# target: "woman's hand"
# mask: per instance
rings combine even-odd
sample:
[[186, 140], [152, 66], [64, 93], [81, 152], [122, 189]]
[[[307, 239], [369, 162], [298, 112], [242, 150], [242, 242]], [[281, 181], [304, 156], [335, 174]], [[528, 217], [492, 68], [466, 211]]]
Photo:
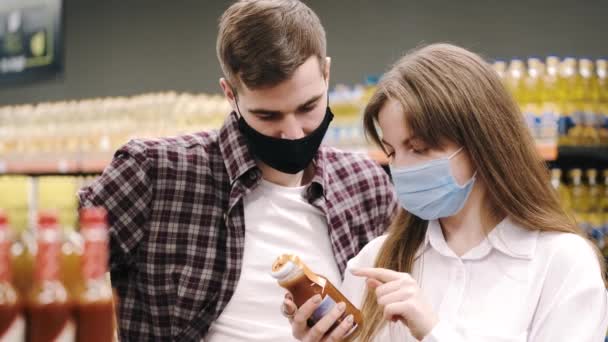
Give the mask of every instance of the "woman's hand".
[[426, 299], [416, 281], [407, 273], [402, 273], [386, 269], [378, 268], [363, 268], [351, 270], [353, 275], [367, 278], [368, 291], [375, 291], [378, 305], [384, 308], [384, 319], [392, 321], [400, 321], [406, 325], [414, 337], [420, 340], [427, 336], [438, 322], [438, 318], [431, 306]]
[[287, 292], [282, 308], [283, 315], [288, 318], [292, 328], [292, 334], [297, 340], [308, 342], [318, 342], [316, 341], [328, 342], [339, 341], [343, 339], [348, 332], [352, 329], [354, 322], [352, 314], [345, 318], [334, 330], [327, 334], [329, 330], [339, 318], [343, 316], [346, 307], [345, 303], [340, 303], [336, 306], [312, 327], [308, 326], [307, 322], [321, 302], [321, 296], [317, 295], [311, 298], [298, 309], [293, 301], [292, 295]]

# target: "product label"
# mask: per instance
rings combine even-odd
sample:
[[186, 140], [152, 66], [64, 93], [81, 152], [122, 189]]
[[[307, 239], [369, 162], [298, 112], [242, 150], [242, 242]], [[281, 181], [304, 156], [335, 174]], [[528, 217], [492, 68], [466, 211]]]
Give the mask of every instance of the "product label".
[[592, 111], [586, 111], [588, 112], [584, 112], [584, 116], [583, 121], [586, 126], [593, 127], [597, 127], [598, 125], [598, 115], [596, 115], [596, 113]]
[[38, 250], [36, 256], [36, 275], [37, 279], [42, 280], [53, 280], [58, 278], [60, 269], [58, 259], [60, 251], [60, 245], [55, 242], [40, 242], [38, 245]]
[[601, 226], [591, 226], [590, 224], [590, 229], [589, 233], [590, 239], [599, 247], [597, 248], [603, 249], [605, 244], [604, 239], [604, 228], [603, 230]]
[[[336, 302], [329, 296], [327, 294], [318, 307], [308, 321], [308, 325], [312, 327], [327, 314], [333, 309], [336, 304]], [[353, 333], [357, 328], [359, 324], [354, 324], [352, 328], [345, 334], [345, 337]]]
[[54, 341], [55, 342], [74, 342], [76, 339], [76, 326], [73, 321], [69, 320], [66, 324], [60, 333]]
[[327, 314], [331, 311], [336, 304], [336, 303], [330, 296], [326, 295], [325, 297], [309, 319], [308, 325], [313, 326]]
[[567, 136], [569, 132], [575, 125], [575, 123], [572, 117], [567, 115], [564, 115], [559, 118], [559, 124], [558, 122], [559, 130], [559, 135], [562, 136]]
[[85, 241], [83, 259], [83, 266], [82, 271], [84, 279], [96, 279], [102, 277], [105, 273], [107, 269], [108, 252], [107, 243], [104, 241]]
[[545, 139], [555, 140], [558, 136], [558, 130], [559, 114], [557, 106], [550, 103], [548, 103], [541, 116], [540, 129], [540, 138]]
[[575, 111], [572, 115], [572, 119], [574, 126], [582, 125], [584, 123], [586, 114], [584, 111]]
[[584, 221], [580, 220], [582, 221], [577, 221], [579, 222], [579, 226], [582, 231], [587, 234], [587, 235], [591, 240], [592, 236], [592, 231], [591, 226], [588, 222]]
[[536, 137], [536, 116], [534, 112], [528, 111], [524, 111], [524, 116], [526, 124], [529, 129], [531, 134]]

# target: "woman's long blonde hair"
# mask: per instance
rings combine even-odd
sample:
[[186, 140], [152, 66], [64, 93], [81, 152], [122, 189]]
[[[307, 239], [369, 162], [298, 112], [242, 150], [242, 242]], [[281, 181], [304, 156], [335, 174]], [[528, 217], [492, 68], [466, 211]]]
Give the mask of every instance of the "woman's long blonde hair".
[[[564, 232], [582, 235], [576, 224], [560, 205], [556, 193], [549, 183], [547, 166], [537, 153], [534, 141], [528, 131], [518, 106], [493, 69], [478, 55], [462, 48], [447, 44], [433, 44], [412, 51], [400, 59], [382, 78], [364, 113], [364, 124], [367, 136], [382, 148], [377, 125], [379, 111], [390, 98], [401, 104], [410, 132], [431, 148], [440, 147], [442, 141], [450, 141], [462, 146], [470, 155], [478, 179], [486, 185], [486, 200], [491, 206], [491, 215], [498, 217], [508, 216], [516, 223], [531, 230]], [[416, 252], [426, 236], [427, 222], [402, 210], [396, 218], [389, 230], [389, 234], [375, 262], [376, 267], [411, 273]], [[363, 306], [364, 324], [355, 338], [369, 342], [383, 325], [383, 313], [372, 291], [366, 294]], [[605, 263], [598, 252], [598, 258], [603, 272]]]

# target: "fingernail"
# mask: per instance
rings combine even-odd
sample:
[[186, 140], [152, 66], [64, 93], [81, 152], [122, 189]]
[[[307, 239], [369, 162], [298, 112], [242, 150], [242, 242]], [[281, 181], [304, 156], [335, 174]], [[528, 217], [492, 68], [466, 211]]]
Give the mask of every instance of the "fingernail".
[[313, 301], [313, 302], [317, 304], [321, 302], [321, 296], [317, 294], [317, 295], [314, 296]]
[[343, 302], [342, 302], [338, 304], [338, 310], [340, 311], [344, 311], [346, 307], [346, 304]]
[[354, 319], [352, 314], [350, 315], [346, 318], [346, 321], [351, 324], [353, 323]]

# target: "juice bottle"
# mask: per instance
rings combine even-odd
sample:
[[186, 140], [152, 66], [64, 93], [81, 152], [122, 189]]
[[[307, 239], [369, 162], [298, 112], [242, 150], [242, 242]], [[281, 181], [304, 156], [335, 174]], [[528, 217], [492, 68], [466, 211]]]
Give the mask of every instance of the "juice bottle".
[[34, 258], [36, 251], [36, 244], [34, 236], [28, 231], [23, 231], [13, 243], [11, 249], [13, 273], [13, 283], [19, 293], [21, 298], [27, 298], [30, 292], [33, 283], [34, 263]]
[[590, 234], [590, 228], [587, 221], [587, 215], [589, 207], [588, 200], [589, 199], [587, 187], [583, 183], [582, 178], [583, 174], [581, 169], [573, 169], [570, 173], [571, 187], [570, 185], [571, 194], [572, 211], [577, 222], [586, 233]]
[[63, 238], [61, 250], [61, 280], [68, 291], [68, 293], [72, 299], [76, 299], [83, 287], [83, 281], [81, 271], [81, 262], [83, 251], [83, 243], [81, 235], [72, 229], [63, 231]]
[[600, 202], [599, 206], [602, 217], [603, 224], [604, 246], [604, 255], [608, 257], [608, 169], [603, 171], [603, 186], [601, 191], [601, 195]]
[[278, 282], [280, 286], [288, 290], [293, 296], [295, 305], [299, 307], [304, 304], [307, 300], [316, 295], [321, 295], [322, 301], [309, 320], [308, 325], [312, 327], [326, 314], [330, 312], [334, 306], [341, 302], [346, 303], [346, 308], [343, 315], [331, 328], [328, 333], [339, 325], [347, 316], [352, 315], [354, 320], [354, 326], [348, 334], [349, 335], [356, 331], [362, 322], [362, 316], [359, 310], [326, 278], [311, 271], [297, 256], [285, 254], [276, 259], [272, 267], [272, 275]]
[[559, 106], [559, 96], [558, 85], [559, 69], [560, 59], [554, 56], [549, 56], [546, 61], [546, 69], [544, 74], [543, 87], [541, 94], [542, 110], [540, 139], [546, 142], [557, 143], [558, 137], [558, 124], [560, 115]]
[[541, 131], [540, 127], [541, 121], [541, 97], [544, 90], [543, 88], [544, 66], [540, 59], [532, 57], [528, 59], [528, 70], [524, 78], [522, 94], [523, 100], [523, 111], [526, 122], [534, 138], [538, 140], [540, 137]]
[[25, 322], [23, 314], [23, 306], [18, 293], [12, 283], [11, 250], [11, 245], [10, 232], [7, 215], [2, 211], [0, 211], [0, 341], [24, 341], [25, 337]]
[[496, 60], [492, 65], [494, 69], [497, 73], [500, 79], [504, 82], [506, 77], [507, 69], [507, 64], [505, 61], [501, 60]]
[[576, 61], [574, 58], [568, 57], [561, 63], [558, 81], [558, 86], [560, 105], [559, 134], [559, 144], [565, 146], [576, 145], [576, 132], [570, 132], [571, 130], [576, 128], [576, 119], [580, 116], [577, 111], [577, 94], [575, 93], [579, 87], [578, 74], [576, 71]]
[[34, 283], [27, 304], [27, 318], [28, 323], [27, 338], [29, 342], [39, 342], [60, 341], [70, 342], [75, 341], [76, 330], [72, 311], [73, 307], [66, 289], [60, 279], [60, 255], [61, 241], [57, 214], [52, 213], [40, 213], [38, 220], [38, 231], [37, 241], [38, 245], [35, 264]]
[[580, 139], [580, 145], [599, 145], [600, 141], [599, 129], [598, 124], [597, 107], [599, 103], [599, 91], [598, 80], [595, 72], [594, 71], [594, 64], [590, 59], [584, 58], [579, 61], [580, 88], [582, 92], [580, 96], [579, 102], [582, 109], [582, 116], [581, 123], [582, 129]]
[[604, 146], [608, 146], [608, 61], [605, 59], [598, 59], [596, 62], [596, 72], [598, 81], [599, 95], [598, 118], [599, 133], [600, 139], [600, 143]]
[[587, 210], [587, 222], [589, 226], [590, 235], [592, 239], [600, 249], [604, 248], [603, 212], [601, 212], [600, 201], [602, 195], [600, 186], [597, 181], [598, 174], [596, 169], [588, 169], [586, 172], [588, 188], [588, 201], [589, 205]]
[[562, 179], [562, 170], [558, 168], [551, 169], [551, 183], [554, 188], [557, 192], [561, 203], [564, 209], [569, 210], [571, 209], [571, 198], [569, 189], [563, 184]]
[[602, 188], [598, 182], [598, 173], [597, 169], [588, 169], [586, 172], [587, 183], [588, 187], [588, 211], [594, 211], [599, 210], [600, 202], [602, 195]]
[[79, 297], [77, 307], [77, 315], [78, 327], [77, 340], [85, 342], [112, 342], [114, 334], [114, 318], [113, 291], [106, 277], [108, 261], [108, 228], [106, 211], [102, 208], [85, 208], [80, 211], [80, 222], [81, 232], [84, 239], [84, 252], [82, 260], [82, 273], [84, 281], [84, 288]]
[[523, 81], [527, 71], [523, 61], [520, 59], [513, 59], [510, 64], [505, 78], [505, 82], [507, 87], [514, 97], [516, 101], [521, 107], [525, 101], [525, 96], [523, 90]]

